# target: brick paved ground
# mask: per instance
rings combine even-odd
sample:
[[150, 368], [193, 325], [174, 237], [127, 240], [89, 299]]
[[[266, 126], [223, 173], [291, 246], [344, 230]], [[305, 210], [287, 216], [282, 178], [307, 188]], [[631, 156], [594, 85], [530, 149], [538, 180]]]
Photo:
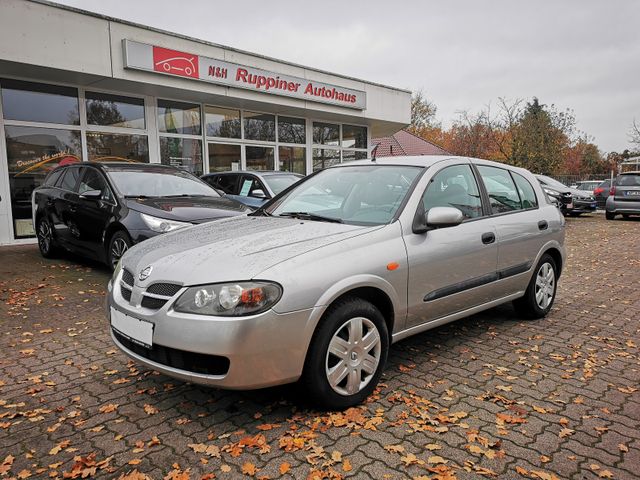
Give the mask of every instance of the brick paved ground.
[[303, 478], [310, 474], [365, 478], [530, 478], [604, 478], [627, 479], [640, 478], [640, 360], [640, 221], [607, 222], [600, 216], [568, 220], [569, 262], [560, 283], [556, 305], [547, 320], [528, 322], [515, 319], [511, 308], [505, 306], [420, 335], [393, 346], [380, 389], [364, 407], [340, 413], [308, 411], [293, 386], [254, 392], [226, 392], [185, 384], [129, 363], [110, 343], [102, 308], [107, 272], [98, 265], [70, 257], [48, 262], [40, 258], [35, 247], [0, 248], [0, 457], [2, 477], [32, 478], [98, 476], [110, 479], [135, 470], [156, 478], [177, 478], [189, 468], [190, 478], [237, 478], [246, 473], [275, 478], [283, 471], [290, 478]]

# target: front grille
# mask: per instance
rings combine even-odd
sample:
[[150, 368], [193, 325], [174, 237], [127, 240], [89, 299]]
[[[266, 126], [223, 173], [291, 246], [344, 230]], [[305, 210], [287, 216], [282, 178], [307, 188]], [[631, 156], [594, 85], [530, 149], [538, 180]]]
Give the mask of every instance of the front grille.
[[142, 307], [150, 309], [157, 310], [163, 307], [167, 303], [168, 299], [163, 299], [151, 297], [143, 296], [141, 303]]
[[115, 337], [125, 348], [138, 355], [151, 361], [174, 368], [190, 372], [217, 376], [226, 375], [229, 369], [230, 362], [227, 357], [190, 352], [155, 344], [149, 349], [132, 342], [115, 330], [112, 330]]
[[148, 293], [170, 297], [174, 296], [182, 287], [180, 285], [169, 283], [156, 283], [149, 286], [146, 291]]
[[134, 286], [134, 277], [132, 273], [128, 270], [125, 268], [124, 270], [123, 268], [122, 281], [125, 283], [130, 286]]
[[122, 284], [120, 285], [121, 293], [122, 297], [128, 302], [130, 302], [131, 298], [132, 290], [128, 289], [124, 286]]

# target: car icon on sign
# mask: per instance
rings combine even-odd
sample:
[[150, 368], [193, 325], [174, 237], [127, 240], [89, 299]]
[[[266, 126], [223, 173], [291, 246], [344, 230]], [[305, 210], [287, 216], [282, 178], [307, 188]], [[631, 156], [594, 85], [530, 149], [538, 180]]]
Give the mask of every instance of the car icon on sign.
[[188, 58], [186, 57], [173, 57], [158, 62], [154, 65], [161, 68], [168, 73], [170, 73], [174, 71], [183, 73], [190, 76], [194, 73], [195, 69], [194, 61], [195, 57]]

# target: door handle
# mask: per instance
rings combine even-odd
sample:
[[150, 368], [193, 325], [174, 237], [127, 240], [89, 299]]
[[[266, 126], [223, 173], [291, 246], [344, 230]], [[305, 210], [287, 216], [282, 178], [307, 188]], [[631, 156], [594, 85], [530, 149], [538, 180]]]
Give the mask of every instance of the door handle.
[[481, 237], [483, 245], [484, 244], [490, 244], [494, 242], [495, 242], [495, 234], [492, 232], [485, 232], [487, 233], [483, 233]]
[[548, 227], [548, 223], [546, 220], [542, 220], [538, 222], [538, 226], [539, 230], [546, 230]]

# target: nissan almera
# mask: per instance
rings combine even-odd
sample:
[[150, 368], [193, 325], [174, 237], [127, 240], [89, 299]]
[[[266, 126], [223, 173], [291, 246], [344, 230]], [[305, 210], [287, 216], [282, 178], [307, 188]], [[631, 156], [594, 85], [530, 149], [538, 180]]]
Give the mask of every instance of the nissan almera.
[[232, 389], [252, 389], [300, 381], [317, 403], [329, 408], [342, 408], [362, 402], [374, 389], [383, 370], [391, 343], [506, 302], [513, 302], [518, 318], [542, 318], [551, 310], [565, 257], [563, 215], [548, 200], [534, 176], [529, 171], [488, 161], [458, 157], [424, 156], [359, 161], [328, 168], [300, 181], [251, 214], [190, 227], [153, 238], [131, 248], [122, 258], [110, 283], [107, 304], [112, 337], [116, 345], [135, 361], [168, 375], [196, 383]]

